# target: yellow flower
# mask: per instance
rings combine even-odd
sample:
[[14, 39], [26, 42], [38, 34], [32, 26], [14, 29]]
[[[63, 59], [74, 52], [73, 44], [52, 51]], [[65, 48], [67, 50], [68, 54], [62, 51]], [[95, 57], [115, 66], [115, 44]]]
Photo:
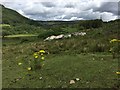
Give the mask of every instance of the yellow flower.
[[44, 60], [44, 57], [41, 57], [42, 60]]
[[120, 72], [116, 72], [116, 74], [120, 74]]
[[111, 42], [109, 43], [118, 42], [120, 41], [120, 40], [114, 39], [113, 39], [109, 41]]
[[26, 69], [30, 71], [31, 69], [31, 67], [29, 67]]
[[43, 53], [40, 54], [43, 55]]
[[38, 51], [41, 53], [45, 53], [45, 51], [43, 50]]
[[36, 58], [37, 60], [38, 57], [38, 55], [33, 58]]
[[22, 63], [18, 63], [18, 65], [22, 65]]
[[35, 53], [34, 52], [33, 56], [37, 56], [39, 54]]

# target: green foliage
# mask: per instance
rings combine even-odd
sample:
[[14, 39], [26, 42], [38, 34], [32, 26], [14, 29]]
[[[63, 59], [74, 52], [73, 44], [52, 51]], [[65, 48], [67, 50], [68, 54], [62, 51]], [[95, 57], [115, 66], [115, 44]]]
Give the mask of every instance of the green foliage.
[[49, 29], [51, 30], [42, 31], [39, 33], [38, 38], [44, 39], [50, 36], [55, 35], [63, 34], [65, 32], [62, 30], [53, 30]]
[[79, 25], [78, 29], [79, 28], [80, 30], [82, 25], [82, 28], [87, 29], [93, 28], [97, 28], [102, 27], [102, 23], [104, 23], [100, 20], [88, 20], [84, 21], [79, 22], [78, 26]]
[[2, 31], [2, 36], [3, 38], [8, 35], [10, 35], [10, 32], [5, 30]]
[[2, 7], [2, 23], [6, 24], [15, 25], [19, 23], [24, 23], [22, 24], [27, 23], [29, 22], [29, 19], [26, 18], [21, 15], [17, 12], [7, 8], [3, 6]]
[[110, 47], [111, 46], [109, 51], [112, 53], [114, 59], [115, 58], [120, 58], [118, 57], [120, 53], [120, 49], [119, 44], [120, 46], [120, 40], [116, 39], [112, 39], [111, 41], [110, 39], [110, 45], [111, 43]]

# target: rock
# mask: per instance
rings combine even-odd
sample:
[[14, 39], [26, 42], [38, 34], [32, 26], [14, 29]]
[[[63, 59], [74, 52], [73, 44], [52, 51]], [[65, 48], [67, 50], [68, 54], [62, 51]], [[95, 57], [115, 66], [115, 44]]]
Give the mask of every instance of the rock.
[[64, 35], [62, 34], [57, 36], [56, 35], [55, 39], [60, 39], [64, 37]]
[[70, 84], [74, 84], [76, 82], [74, 80], [70, 80]]
[[76, 77], [76, 81], [79, 81], [81, 79], [77, 78]]
[[73, 35], [69, 34], [68, 35], [64, 35], [64, 38], [69, 38]]
[[39, 77], [40, 80], [42, 80], [42, 77]]

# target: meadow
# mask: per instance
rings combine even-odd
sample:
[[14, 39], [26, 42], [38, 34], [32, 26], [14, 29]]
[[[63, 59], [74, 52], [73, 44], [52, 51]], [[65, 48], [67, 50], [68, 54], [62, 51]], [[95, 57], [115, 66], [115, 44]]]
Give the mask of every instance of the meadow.
[[[111, 88], [116, 90], [120, 88], [120, 70], [119, 66], [120, 50], [119, 43], [120, 39], [119, 35], [120, 31], [119, 23], [120, 19], [108, 22], [104, 22], [100, 19], [93, 20], [69, 21], [35, 21], [24, 17], [15, 11], [7, 8], [1, 5], [2, 9], [2, 23], [0, 24], [0, 28], [2, 28], [2, 31], [0, 31], [0, 38], [2, 38], [2, 88]], [[73, 36], [70, 38], [66, 38], [55, 40], [47, 41], [43, 41], [48, 37], [53, 35], [70, 34], [77, 32], [84, 32], [87, 34], [83, 36]], [[39, 60], [38, 56], [33, 55], [41, 50], [45, 51], [43, 60], [41, 67], [36, 69], [30, 68], [35, 60]]]
[[[38, 37], [33, 36], [35, 37], [7, 37], [3, 39], [3, 62], [2, 60], [3, 81], [2, 86], [3, 84], [3, 88], [118, 88], [119, 84], [118, 81], [119, 79], [117, 74], [116, 73], [118, 70], [118, 58], [113, 59], [113, 57], [109, 50], [110, 47], [109, 40], [102, 42], [100, 42], [104, 40], [102, 38], [101, 41], [99, 36], [99, 39], [89, 38], [88, 40], [89, 36], [80, 37], [73, 37], [73, 38], [57, 40], [49, 41], [44, 42], [43, 40]], [[29, 67], [29, 62], [30, 60], [34, 60], [33, 55], [33, 53], [40, 50], [41, 49], [42, 49], [46, 51], [45, 58], [45, 62], [41, 62], [45, 65], [40, 69], [28, 71], [26, 67]], [[76, 81], [75, 82], [74, 84], [70, 84], [71, 79], [72, 80]], [[22, 65], [18, 65], [18, 63], [22, 63]], [[77, 82], [76, 78], [80, 78]], [[98, 44], [102, 45], [100, 46], [100, 48]], [[88, 35], [91, 33], [90, 31]]]

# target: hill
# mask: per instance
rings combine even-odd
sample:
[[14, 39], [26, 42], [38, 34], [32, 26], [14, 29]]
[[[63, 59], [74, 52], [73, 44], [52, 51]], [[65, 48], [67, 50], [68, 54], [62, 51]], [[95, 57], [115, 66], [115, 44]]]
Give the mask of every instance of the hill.
[[[2, 24], [8, 24], [4, 26], [2, 26], [3, 30], [3, 35], [16, 34], [38, 34], [40, 38], [45, 38], [52, 35], [56, 35], [69, 33], [78, 32], [89, 29], [95, 29], [100, 28], [104, 29], [105, 27], [109, 28], [108, 27], [112, 28], [114, 27], [117, 28], [111, 31], [115, 32], [117, 29], [118, 22], [120, 22], [120, 20], [116, 20], [108, 22], [103, 22], [103, 21], [98, 19], [94, 20], [82, 20], [78, 21], [80, 20], [74, 21], [35, 21], [25, 17], [19, 14], [18, 12], [5, 7], [2, 5], [0, 5], [2, 8]], [[105, 32], [109, 32], [110, 33], [107, 29]]]
[[28, 18], [24, 17], [17, 12], [13, 10], [7, 8], [2, 5], [1, 4], [2, 8], [2, 23], [4, 24], [8, 24], [13, 25], [17, 23], [28, 23], [30, 20]]

